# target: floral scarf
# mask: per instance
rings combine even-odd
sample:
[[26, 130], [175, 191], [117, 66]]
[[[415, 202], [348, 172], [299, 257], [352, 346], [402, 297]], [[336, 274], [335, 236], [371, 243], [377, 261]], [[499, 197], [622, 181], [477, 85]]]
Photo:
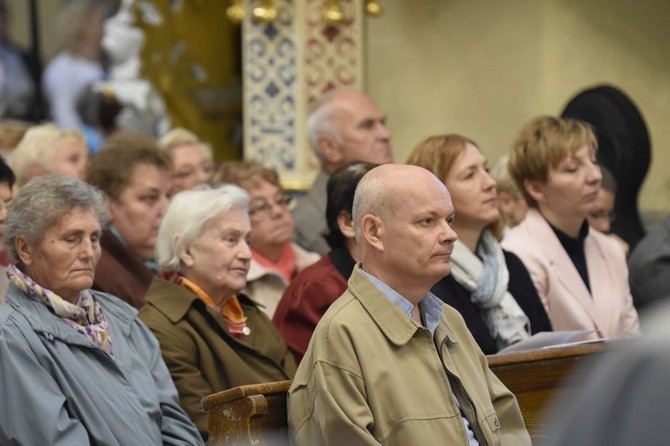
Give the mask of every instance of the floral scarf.
[[92, 340], [94, 344], [111, 356], [113, 356], [113, 349], [106, 319], [99, 304], [87, 289], [80, 292], [75, 304], [70, 303], [49, 290], [42, 287], [12, 264], [6, 269], [10, 282], [33, 299], [43, 303], [68, 325], [80, 333]]

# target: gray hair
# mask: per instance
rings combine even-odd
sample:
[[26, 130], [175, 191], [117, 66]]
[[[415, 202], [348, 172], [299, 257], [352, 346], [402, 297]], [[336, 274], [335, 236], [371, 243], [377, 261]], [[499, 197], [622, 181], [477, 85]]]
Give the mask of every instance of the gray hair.
[[341, 115], [342, 111], [340, 105], [333, 99], [345, 92], [355, 91], [350, 89], [335, 89], [329, 91], [321, 96], [314, 105], [307, 119], [307, 128], [309, 144], [313, 151], [320, 161], [323, 161], [323, 157], [320, 151], [319, 144], [319, 136], [326, 135], [334, 139], [339, 146], [344, 143], [340, 129]]
[[383, 176], [375, 173], [375, 168], [363, 176], [356, 189], [354, 196], [352, 212], [352, 218], [354, 226], [356, 242], [360, 244], [362, 242], [361, 238], [362, 220], [365, 215], [370, 214], [383, 218], [388, 216], [392, 212], [391, 199], [387, 185], [383, 180]]
[[205, 190], [191, 190], [183, 191], [174, 196], [164, 215], [159, 231], [155, 247], [156, 259], [162, 268], [169, 271], [179, 272], [181, 267], [180, 255], [195, 241], [202, 235], [212, 220], [222, 214], [234, 208], [239, 208], [248, 213], [249, 196], [242, 188], [229, 184], [225, 184], [215, 189]]
[[74, 209], [93, 210], [102, 228], [106, 225], [108, 211], [108, 203], [104, 194], [92, 185], [68, 176], [51, 174], [38, 177], [30, 181], [20, 189], [17, 195], [13, 198], [8, 207], [4, 231], [4, 244], [7, 251], [14, 260], [19, 261], [15, 243], [17, 237], [23, 236], [29, 245], [35, 245], [41, 241], [46, 231]]

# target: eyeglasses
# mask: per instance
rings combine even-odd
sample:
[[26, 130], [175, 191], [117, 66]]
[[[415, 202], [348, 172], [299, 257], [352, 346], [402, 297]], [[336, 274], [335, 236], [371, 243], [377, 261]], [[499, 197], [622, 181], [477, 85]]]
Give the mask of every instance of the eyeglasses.
[[288, 195], [284, 194], [274, 198], [271, 202], [263, 199], [263, 200], [260, 199], [250, 207], [249, 212], [249, 216], [256, 218], [263, 217], [269, 215], [272, 209], [273, 205], [278, 207], [283, 210], [286, 210], [292, 201], [292, 197]]

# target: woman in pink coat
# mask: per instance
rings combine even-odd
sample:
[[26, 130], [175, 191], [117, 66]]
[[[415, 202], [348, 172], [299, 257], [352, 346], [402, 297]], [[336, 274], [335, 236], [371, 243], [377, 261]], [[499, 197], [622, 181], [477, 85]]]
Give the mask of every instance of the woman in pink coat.
[[510, 152], [509, 172], [521, 190], [530, 208], [526, 218], [517, 226], [509, 230], [502, 242], [503, 247], [520, 257], [529, 271], [555, 330], [594, 330], [594, 334], [601, 338], [614, 338], [639, 334], [638, 316], [633, 306], [628, 283], [628, 271], [624, 253], [614, 240], [603, 234], [589, 228], [586, 218], [591, 208], [595, 205], [602, 178], [596, 159], [597, 142], [590, 124], [577, 120], [544, 116], [533, 119], [522, 128]]

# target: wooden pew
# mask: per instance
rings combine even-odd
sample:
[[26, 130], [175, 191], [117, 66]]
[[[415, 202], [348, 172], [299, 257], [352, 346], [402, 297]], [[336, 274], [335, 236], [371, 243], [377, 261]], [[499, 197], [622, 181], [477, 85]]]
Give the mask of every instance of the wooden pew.
[[[203, 408], [209, 412], [210, 445], [279, 446], [288, 445], [288, 436], [286, 398], [291, 381], [240, 386], [205, 397], [202, 402]], [[534, 440], [539, 439], [540, 425], [543, 412], [557, 390], [564, 387], [564, 379], [569, 372], [586, 358], [603, 350], [603, 344], [584, 344], [575, 346], [525, 351], [487, 357], [490, 368], [517, 397], [527, 427]]]
[[603, 351], [605, 347], [603, 343], [595, 343], [517, 352], [503, 355], [492, 355], [487, 357], [490, 368], [497, 376], [517, 398], [527, 428], [534, 442], [540, 439], [541, 422], [545, 411], [558, 390], [562, 390], [567, 388], [564, 381], [570, 371], [589, 357]]
[[288, 445], [287, 406], [286, 407], [287, 392], [291, 384], [291, 380], [285, 381], [247, 385], [241, 386], [207, 396], [202, 401], [202, 407], [209, 412], [209, 445], [280, 446]]

